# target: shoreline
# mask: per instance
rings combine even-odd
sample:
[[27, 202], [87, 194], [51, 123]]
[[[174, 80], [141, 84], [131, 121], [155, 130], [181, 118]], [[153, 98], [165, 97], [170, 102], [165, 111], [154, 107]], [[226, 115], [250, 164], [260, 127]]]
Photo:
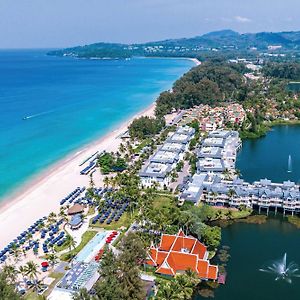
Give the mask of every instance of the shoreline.
[[[109, 131], [108, 133], [81, 147], [47, 168], [31, 179], [21, 187], [9, 195], [4, 197], [0, 204], [0, 226], [1, 230], [0, 249], [9, 243], [28, 227], [32, 225], [36, 220], [52, 212], [59, 212], [60, 200], [72, 191], [78, 186], [89, 186], [89, 176], [84, 175], [80, 175], [80, 170], [85, 167], [78, 165], [93, 153], [97, 151], [116, 151], [122, 141], [120, 135], [127, 131], [128, 125], [136, 118], [143, 116], [154, 116], [154, 111], [156, 105], [154, 101], [150, 106], [126, 120]], [[94, 173], [94, 179], [97, 185], [101, 185], [103, 177], [99, 171]], [[9, 231], [4, 229], [9, 227]]]
[[[120, 137], [123, 133], [127, 131], [129, 124], [136, 118], [143, 116], [149, 116], [153, 118], [156, 104], [156, 98], [154, 102], [141, 111], [133, 115], [126, 120], [112, 128], [105, 134], [82, 146], [75, 150], [58, 161], [52, 164], [29, 179], [22, 185], [3, 197], [0, 203], [0, 228], [2, 232], [0, 242], [0, 250], [19, 235], [23, 231], [34, 223], [38, 219], [52, 212], [58, 213], [60, 206], [60, 200], [66, 196], [78, 186], [89, 186], [89, 176], [79, 174], [84, 167], [78, 165], [96, 151], [117, 151], [119, 146], [122, 141]], [[99, 185], [102, 185], [104, 176], [98, 171], [93, 174], [94, 181]], [[193, 61], [196, 66], [202, 63], [196, 59], [190, 58], [181, 58]], [[10, 229], [5, 231], [5, 227]]]

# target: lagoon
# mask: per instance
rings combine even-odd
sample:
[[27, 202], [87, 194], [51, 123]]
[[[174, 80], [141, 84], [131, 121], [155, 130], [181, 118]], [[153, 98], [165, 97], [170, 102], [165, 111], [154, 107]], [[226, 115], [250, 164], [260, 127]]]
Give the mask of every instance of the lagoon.
[[[241, 172], [243, 179], [251, 183], [262, 178], [267, 178], [275, 182], [282, 182], [286, 180], [292, 180], [299, 184], [300, 180], [300, 125], [282, 125], [273, 127], [266, 136], [258, 139], [248, 139], [243, 141], [243, 146], [237, 157], [237, 167]], [[288, 165], [289, 155], [291, 155], [292, 172], [288, 173]]]
[[[286, 217], [280, 215], [269, 217], [265, 224], [249, 224], [236, 222], [222, 229], [222, 246], [230, 246], [229, 252], [231, 256], [226, 267], [227, 277], [226, 284], [215, 290], [214, 295], [216, 300], [280, 300], [284, 299], [293, 300], [299, 299], [300, 293], [300, 278], [293, 278], [291, 284], [281, 280], [275, 281], [276, 275], [260, 272], [259, 269], [271, 264], [273, 260], [281, 259], [287, 252], [287, 262], [294, 261], [300, 266], [300, 229], [287, 222]], [[243, 140], [243, 147], [237, 158], [237, 167], [241, 172], [245, 181], [252, 182], [265, 177], [275, 182], [282, 182], [287, 179], [300, 183], [300, 126], [294, 125], [288, 126], [282, 125], [273, 127], [264, 138]], [[292, 172], [288, 173], [288, 164], [290, 154], [292, 162]], [[203, 297], [197, 296], [193, 299], [203, 299]]]
[[[283, 300], [281, 299], [295, 300], [299, 299], [300, 293], [300, 278], [293, 278], [291, 284], [281, 280], [275, 281], [275, 276], [271, 274], [261, 272], [258, 270], [265, 265], [271, 263], [271, 260], [282, 258], [285, 252], [287, 253], [287, 262], [294, 261], [300, 266], [300, 254], [299, 250], [300, 240], [300, 231], [295, 227], [284, 220], [280, 217], [276, 218], [271, 218], [264, 224], [259, 225], [257, 224], [235, 223], [227, 227], [222, 230], [222, 245], [226, 245], [230, 247], [229, 252], [231, 256], [226, 268], [227, 274], [226, 284], [215, 290], [215, 295], [214, 299], [219, 300]], [[194, 299], [204, 299], [198, 296]]]

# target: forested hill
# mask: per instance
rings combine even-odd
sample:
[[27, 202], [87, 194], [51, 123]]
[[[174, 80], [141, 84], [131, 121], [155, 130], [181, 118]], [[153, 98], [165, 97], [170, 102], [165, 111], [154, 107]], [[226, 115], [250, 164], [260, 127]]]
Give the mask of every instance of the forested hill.
[[240, 51], [293, 51], [298, 52], [300, 49], [300, 31], [288, 32], [280, 32], [276, 33], [270, 32], [252, 33], [240, 34], [231, 30], [223, 30], [205, 34], [201, 36], [190, 38], [172, 39], [154, 42], [150, 42], [141, 44], [98, 43], [48, 52], [49, 55], [66, 56], [71, 56], [83, 58], [128, 58], [134, 56], [168, 56], [195, 57], [199, 56], [206, 51], [227, 51], [231, 52]]

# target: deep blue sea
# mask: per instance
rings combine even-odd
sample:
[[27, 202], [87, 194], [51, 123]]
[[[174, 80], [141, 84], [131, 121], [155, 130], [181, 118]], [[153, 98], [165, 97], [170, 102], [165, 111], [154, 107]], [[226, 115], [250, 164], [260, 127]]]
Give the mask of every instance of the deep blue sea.
[[[169, 89], [174, 81], [191, 68], [195, 64], [188, 60], [139, 58], [128, 60], [82, 60], [71, 58], [63, 58], [47, 56], [45, 50], [22, 50], [18, 51], [0, 51], [0, 108], [1, 112], [0, 125], [0, 198], [21, 185], [40, 171], [97, 137], [100, 137], [152, 103], [162, 90]], [[27, 120], [22, 119], [29, 116]]]

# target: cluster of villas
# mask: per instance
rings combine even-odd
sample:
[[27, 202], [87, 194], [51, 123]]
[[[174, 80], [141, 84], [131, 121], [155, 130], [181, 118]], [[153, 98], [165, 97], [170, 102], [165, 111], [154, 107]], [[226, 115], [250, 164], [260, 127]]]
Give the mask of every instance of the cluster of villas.
[[235, 208], [243, 206], [252, 208], [265, 209], [268, 213], [270, 209], [276, 212], [279, 210], [284, 213], [290, 212], [292, 214], [300, 212], [300, 186], [291, 181], [285, 181], [282, 183], [274, 183], [267, 179], [262, 179], [251, 184], [239, 178], [230, 181], [222, 179], [219, 174], [198, 174], [194, 175], [192, 181], [189, 185], [189, 188], [182, 193], [181, 197], [186, 200], [191, 201], [196, 203], [202, 201], [214, 206], [227, 206]]
[[192, 120], [196, 119], [199, 121], [200, 127], [203, 131], [213, 131], [219, 128], [223, 128], [226, 123], [241, 124], [245, 120], [246, 116], [246, 112], [243, 108], [243, 106], [237, 103], [232, 103], [225, 106], [210, 107], [209, 105], [201, 105], [197, 106], [185, 111], [182, 117], [181, 124], [189, 124]]
[[219, 130], [210, 133], [206, 139], [202, 142], [202, 146], [198, 151], [197, 173], [188, 180], [180, 197], [181, 199], [197, 203], [201, 201], [214, 206], [226, 206], [236, 208], [243, 206], [253, 208], [264, 209], [268, 211], [272, 208], [276, 213], [279, 209], [282, 213], [291, 212], [292, 214], [300, 212], [300, 186], [295, 183], [290, 181], [286, 181], [282, 183], [274, 183], [267, 179], [262, 179], [251, 184], [236, 176], [230, 180], [224, 176], [224, 172], [235, 169], [235, 164], [237, 152], [242, 146], [238, 133], [234, 131]]
[[197, 166], [197, 174], [211, 172], [218, 173], [223, 172], [226, 170], [230, 170], [235, 168], [235, 166], [237, 151], [241, 148], [242, 144], [238, 132], [234, 131], [220, 130], [209, 132], [208, 137], [203, 140], [200, 149], [198, 149], [197, 154], [198, 159]]
[[156, 185], [161, 188], [167, 187], [171, 183], [171, 178], [170, 174], [176, 167], [179, 161], [183, 159], [185, 153], [188, 149], [190, 140], [192, 139], [195, 133], [195, 129], [191, 127], [187, 126], [182, 126], [177, 128], [175, 132], [169, 135], [165, 142], [162, 146], [158, 147], [157, 151], [152, 155], [142, 168], [139, 174], [141, 180], [141, 184], [146, 187]]

